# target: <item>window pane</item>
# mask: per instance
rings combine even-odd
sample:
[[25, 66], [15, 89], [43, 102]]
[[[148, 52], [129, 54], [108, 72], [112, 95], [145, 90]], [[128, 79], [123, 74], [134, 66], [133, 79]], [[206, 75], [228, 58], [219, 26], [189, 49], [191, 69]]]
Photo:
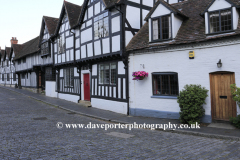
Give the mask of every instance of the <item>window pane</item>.
[[159, 26], [159, 20], [153, 20], [153, 40], [155, 40], [160, 39]]
[[210, 13], [209, 17], [210, 19], [210, 33], [219, 32], [220, 31], [219, 22], [219, 11], [215, 11], [217, 12]]
[[110, 71], [109, 64], [105, 64], [104, 69], [105, 70], [104, 75], [104, 84], [109, 84], [110, 82]]
[[73, 87], [74, 85], [74, 68], [70, 68], [70, 86]]
[[227, 10], [221, 11], [221, 31], [225, 31], [230, 30], [232, 29], [232, 25], [231, 14], [231, 10], [229, 9]]
[[162, 75], [161, 78], [161, 83], [162, 81], [161, 85], [163, 86], [161, 86], [162, 90], [162, 94], [167, 95], [169, 94], [169, 76], [167, 75]]
[[178, 95], [178, 79], [177, 75], [170, 75], [170, 95]]
[[161, 87], [160, 82], [160, 75], [154, 75], [153, 78], [153, 93], [154, 95], [159, 94], [161, 94], [161, 90], [160, 85]]
[[109, 35], [108, 22], [108, 17], [107, 17], [103, 19], [104, 24], [103, 29], [103, 33], [104, 31], [103, 36], [105, 37]]
[[112, 63], [110, 64], [111, 66], [111, 83], [109, 84], [115, 85], [116, 83], [116, 63]]
[[94, 25], [94, 35], [95, 39], [96, 39], [100, 38], [98, 36], [98, 22], [95, 22]]
[[170, 16], [164, 16], [161, 18], [162, 30], [162, 39], [167, 39], [171, 38], [171, 21]]
[[104, 74], [104, 65], [102, 64], [100, 65], [99, 66], [99, 84], [103, 84]]

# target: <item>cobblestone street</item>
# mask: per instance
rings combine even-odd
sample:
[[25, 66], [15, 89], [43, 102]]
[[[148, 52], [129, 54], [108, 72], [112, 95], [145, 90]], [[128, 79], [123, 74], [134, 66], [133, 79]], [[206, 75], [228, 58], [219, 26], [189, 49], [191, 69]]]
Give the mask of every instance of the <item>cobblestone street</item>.
[[[69, 114], [69, 112], [62, 110], [8, 90], [0, 88], [0, 117], [1, 121], [0, 126], [0, 159], [236, 159], [240, 159], [240, 142], [238, 141], [215, 139], [158, 131], [154, 131], [143, 129], [134, 129], [130, 131], [127, 129], [110, 129], [106, 131], [103, 129], [67, 129], [65, 128], [59, 129], [55, 126], [58, 122], [75, 124], [83, 124], [87, 125], [90, 122], [96, 124], [101, 124], [106, 122], [74, 114]], [[133, 136], [129, 138], [119, 138], [108, 133], [115, 132], [127, 134]]]

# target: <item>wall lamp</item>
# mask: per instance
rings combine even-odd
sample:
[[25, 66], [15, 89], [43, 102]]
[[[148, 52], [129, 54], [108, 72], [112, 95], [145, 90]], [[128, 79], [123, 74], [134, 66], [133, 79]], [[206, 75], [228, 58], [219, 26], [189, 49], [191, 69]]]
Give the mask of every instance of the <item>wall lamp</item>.
[[218, 64], [217, 62], [217, 67], [220, 68], [222, 67], [221, 59], [220, 58]]

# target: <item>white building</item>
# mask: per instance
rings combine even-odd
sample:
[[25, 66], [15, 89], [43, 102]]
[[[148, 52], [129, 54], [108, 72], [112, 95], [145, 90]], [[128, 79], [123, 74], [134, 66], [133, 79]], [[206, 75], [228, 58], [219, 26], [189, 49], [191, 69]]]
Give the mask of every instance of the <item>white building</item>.
[[[186, 84], [199, 84], [209, 90], [206, 100], [205, 111], [205, 115], [201, 121], [210, 123], [214, 120], [221, 120], [228, 121], [230, 117], [240, 114], [240, 110], [235, 101], [231, 99], [230, 84], [236, 83], [240, 87], [240, 72], [238, 68], [240, 56], [240, 34], [238, 2], [227, 0], [189, 0], [179, 3], [170, 5], [162, 1], [158, 1], [146, 17], [146, 23], [130, 42], [127, 48], [129, 55], [129, 77], [132, 77], [131, 73], [135, 71], [145, 71], [149, 73], [149, 77], [138, 81], [129, 80], [130, 108], [130, 115], [164, 118], [178, 119], [180, 109], [176, 99], [180, 92]], [[217, 63], [221, 60], [222, 66], [218, 68]]]

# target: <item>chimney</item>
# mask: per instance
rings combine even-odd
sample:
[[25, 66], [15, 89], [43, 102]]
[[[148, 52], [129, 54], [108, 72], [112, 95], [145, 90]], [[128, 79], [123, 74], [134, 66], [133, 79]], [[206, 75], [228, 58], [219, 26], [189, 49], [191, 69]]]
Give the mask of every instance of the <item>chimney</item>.
[[11, 44], [18, 44], [18, 41], [16, 37], [12, 37], [11, 41], [10, 39]]

